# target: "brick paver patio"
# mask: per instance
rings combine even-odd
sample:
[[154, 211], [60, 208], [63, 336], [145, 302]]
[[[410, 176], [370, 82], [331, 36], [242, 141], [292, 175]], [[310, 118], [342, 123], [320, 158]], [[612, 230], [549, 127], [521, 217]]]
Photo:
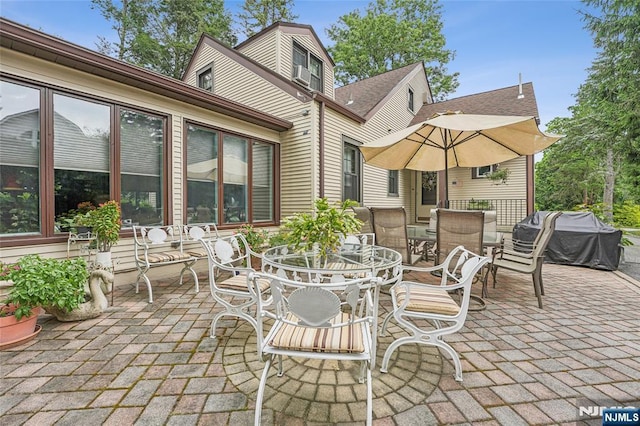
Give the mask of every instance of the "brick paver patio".
[[[579, 405], [620, 404], [637, 406], [640, 396], [640, 283], [623, 274], [582, 268], [547, 264], [542, 271], [545, 285], [544, 310], [538, 309], [530, 276], [499, 271], [497, 289], [491, 287], [486, 310], [470, 313], [463, 331], [447, 339], [462, 356], [464, 383], [455, 382], [451, 361], [431, 346], [403, 345], [393, 357], [387, 374], [374, 372], [374, 425], [494, 424], [576, 424]], [[0, 352], [0, 425], [18, 425], [252, 425], [256, 390], [263, 363], [255, 355], [255, 331], [245, 323], [226, 319], [217, 339], [209, 338], [210, 319], [216, 308], [204, 284], [196, 295], [190, 282], [178, 287], [175, 279], [163, 279], [154, 286], [155, 303], [148, 304], [145, 292], [136, 295], [131, 285], [119, 283], [113, 306], [98, 319], [75, 323], [61, 323], [46, 315], [38, 319], [43, 329], [34, 341]], [[284, 377], [269, 377], [262, 420], [264, 425], [363, 424], [364, 386], [357, 383], [354, 366], [343, 364], [317, 365], [290, 360]], [[388, 336], [379, 339], [378, 361], [392, 338]], [[389, 309], [389, 297], [382, 295], [382, 311]], [[403, 333], [398, 327], [390, 327], [392, 337]]]

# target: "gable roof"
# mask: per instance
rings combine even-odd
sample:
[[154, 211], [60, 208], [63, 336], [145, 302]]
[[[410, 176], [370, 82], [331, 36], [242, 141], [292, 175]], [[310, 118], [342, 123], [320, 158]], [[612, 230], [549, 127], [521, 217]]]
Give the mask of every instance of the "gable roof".
[[0, 45], [5, 48], [81, 71], [176, 100], [197, 106], [267, 128], [281, 132], [294, 127], [291, 122], [194, 87], [180, 81], [110, 57], [18, 24], [4, 18], [0, 18]]
[[471, 114], [506, 115], [525, 116], [532, 116], [539, 117], [538, 109], [532, 82], [529, 83], [522, 83], [522, 90], [523, 98], [518, 99], [519, 91], [519, 85], [512, 86], [485, 92], [460, 97], [449, 100], [423, 105], [410, 124], [411, 125], [427, 120], [437, 113], [441, 113], [449, 111], [460, 111], [464, 113]]
[[335, 63], [330, 55], [317, 35], [317, 34], [311, 25], [285, 22], [276, 22], [238, 44], [234, 48], [235, 50], [239, 50], [247, 45], [251, 44], [257, 40], [265, 36], [276, 29], [281, 29], [283, 32], [301, 34], [307, 33], [312, 36], [316, 44], [322, 51], [326, 59], [330, 61], [333, 67]]
[[364, 118], [352, 110], [330, 98], [322, 93], [307, 89], [295, 83], [289, 79], [240, 52], [228, 46], [219, 40], [213, 37], [203, 33], [196, 47], [184, 74], [183, 80], [192, 69], [195, 63], [197, 53], [206, 45], [216, 50], [222, 54], [253, 72], [291, 96], [298, 99], [302, 102], [306, 102], [312, 99], [318, 99], [334, 110], [355, 121], [362, 123], [366, 121]]
[[335, 89], [336, 102], [347, 107], [362, 116], [368, 119], [377, 111], [376, 107], [380, 105], [385, 98], [389, 97], [406, 77], [415, 72], [417, 68], [424, 70], [422, 62], [419, 62], [399, 68], [362, 80]]

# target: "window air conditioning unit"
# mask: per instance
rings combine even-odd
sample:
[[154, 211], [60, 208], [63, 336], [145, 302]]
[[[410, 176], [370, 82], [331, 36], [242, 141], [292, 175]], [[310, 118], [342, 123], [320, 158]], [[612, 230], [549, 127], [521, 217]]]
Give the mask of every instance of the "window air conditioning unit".
[[308, 69], [301, 65], [296, 65], [295, 69], [294, 78], [295, 81], [304, 86], [309, 86], [310, 84], [311, 73]]

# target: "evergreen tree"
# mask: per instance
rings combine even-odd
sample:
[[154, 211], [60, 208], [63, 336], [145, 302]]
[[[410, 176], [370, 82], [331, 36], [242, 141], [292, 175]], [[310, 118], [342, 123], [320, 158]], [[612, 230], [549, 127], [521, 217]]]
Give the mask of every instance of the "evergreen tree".
[[99, 8], [105, 17], [114, 22], [114, 28], [118, 33], [119, 39], [118, 43], [110, 43], [102, 39], [102, 51], [138, 65], [177, 79], [181, 79], [201, 35], [205, 33], [229, 45], [235, 44], [237, 40], [231, 28], [232, 20], [231, 14], [225, 10], [223, 0], [124, 0], [120, 8], [115, 0], [92, 0], [94, 7]]
[[238, 15], [239, 23], [245, 36], [250, 37], [272, 24], [276, 22], [293, 22], [299, 17], [292, 12], [294, 0], [245, 0]]

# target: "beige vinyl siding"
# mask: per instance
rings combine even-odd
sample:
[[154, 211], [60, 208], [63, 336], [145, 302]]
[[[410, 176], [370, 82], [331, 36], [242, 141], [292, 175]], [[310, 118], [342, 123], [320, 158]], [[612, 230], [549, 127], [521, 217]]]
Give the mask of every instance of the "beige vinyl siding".
[[[506, 184], [496, 185], [487, 178], [472, 179], [472, 168], [458, 168], [450, 169], [449, 174], [449, 200], [468, 200], [472, 198], [475, 200], [488, 199], [526, 199], [526, 157], [520, 157], [499, 164], [501, 168], [508, 168], [511, 172]], [[451, 184], [455, 181], [456, 185]]]
[[214, 90], [215, 94], [223, 97], [286, 119], [294, 120], [296, 114], [301, 113], [303, 109], [308, 108], [301, 100], [283, 91], [254, 72], [209, 46], [204, 46], [201, 53], [207, 59], [206, 63], [214, 61]]
[[[169, 152], [171, 159], [170, 173], [171, 179], [172, 198], [169, 203], [174, 223], [182, 223], [183, 196], [181, 184], [183, 168], [183, 120], [188, 119], [228, 131], [271, 142], [280, 142], [280, 136], [278, 132], [207, 110], [115, 82], [2, 48], [0, 52], [2, 58], [1, 69], [7, 76], [14, 75], [75, 92], [86, 94], [88, 98], [96, 97], [134, 108], [143, 108], [168, 117], [172, 133], [168, 135], [171, 145]], [[21, 247], [2, 249], [2, 257], [9, 259], [19, 256], [30, 250], [46, 254], [50, 257], [66, 257], [67, 244], [47, 244], [29, 248]], [[133, 267], [133, 245], [130, 239], [123, 239], [113, 249], [117, 270], [124, 270]]]
[[[372, 140], [407, 127], [414, 116], [407, 107], [407, 96], [408, 84], [411, 84], [416, 99], [421, 99], [421, 87], [420, 78], [425, 79], [418, 74], [400, 87], [391, 97], [388, 101], [364, 126], [365, 130]], [[366, 165], [365, 170], [365, 204], [373, 206], [404, 206], [407, 210], [409, 217], [415, 217], [411, 207], [415, 203], [413, 199], [414, 195], [411, 190], [413, 175], [411, 171], [402, 171], [399, 175], [399, 197], [389, 197], [387, 192], [388, 188], [388, 171]]]
[[312, 208], [313, 185], [313, 174], [311, 170], [312, 145], [309, 139], [304, 140], [300, 138], [296, 138], [291, 130], [283, 139], [281, 147], [281, 216], [285, 217], [301, 211], [308, 211]]
[[[184, 76], [183, 81], [187, 84], [196, 87], [198, 86], [196, 77], [198, 71], [207, 66], [213, 62], [213, 54], [212, 50], [204, 43], [199, 50], [195, 52], [196, 56], [188, 74]], [[216, 88], [216, 65], [214, 62], [213, 83], [213, 87], [214, 93]]]
[[277, 50], [279, 31], [273, 31], [263, 35], [258, 39], [241, 47], [238, 51], [243, 54], [264, 66], [278, 73], [278, 68], [277, 63], [278, 59]]
[[[313, 150], [312, 137], [317, 131], [314, 126], [315, 121], [312, 102], [305, 102], [284, 92], [249, 69], [227, 57], [209, 46], [204, 47], [202, 54], [207, 55], [208, 61], [213, 60], [216, 69], [224, 70], [224, 72], [218, 72], [214, 82], [217, 86], [216, 94], [293, 122], [293, 128], [280, 136], [281, 148], [280, 154], [281, 170], [281, 218], [299, 211], [308, 211], [312, 205], [312, 198], [314, 191], [314, 180], [318, 173], [312, 173], [312, 164], [318, 156]], [[310, 110], [310, 114], [306, 116], [302, 115], [304, 110]]]

